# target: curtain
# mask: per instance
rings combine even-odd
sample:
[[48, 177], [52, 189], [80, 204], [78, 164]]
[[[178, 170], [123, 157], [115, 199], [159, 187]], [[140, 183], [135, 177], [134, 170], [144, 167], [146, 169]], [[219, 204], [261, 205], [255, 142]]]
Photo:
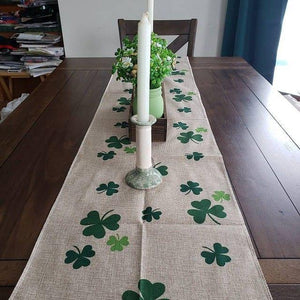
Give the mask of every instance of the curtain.
[[221, 55], [224, 56], [238, 56], [242, 57], [246, 60], [261, 74], [271, 83], [272, 83], [276, 60], [277, 50], [279, 42], [282, 23], [287, 3], [287, 0], [228, 0], [223, 41]]

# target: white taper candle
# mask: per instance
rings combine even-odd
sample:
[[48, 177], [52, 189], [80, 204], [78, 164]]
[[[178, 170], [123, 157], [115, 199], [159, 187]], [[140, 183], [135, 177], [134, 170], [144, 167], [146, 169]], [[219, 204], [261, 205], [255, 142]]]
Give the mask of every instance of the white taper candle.
[[150, 79], [150, 62], [151, 40], [151, 28], [148, 17], [148, 13], [144, 13], [141, 20], [138, 25], [138, 62], [137, 85], [137, 113], [139, 122], [149, 122], [149, 101]]
[[153, 32], [153, 23], [154, 7], [154, 0], [148, 0], [148, 6], [149, 20], [151, 27], [151, 32]]

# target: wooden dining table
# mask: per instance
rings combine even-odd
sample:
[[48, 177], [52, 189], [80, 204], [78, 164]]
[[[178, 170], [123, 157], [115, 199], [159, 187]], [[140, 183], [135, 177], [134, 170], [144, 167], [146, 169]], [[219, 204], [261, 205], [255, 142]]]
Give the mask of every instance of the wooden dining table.
[[[197, 85], [218, 146], [222, 154], [229, 177], [252, 240], [256, 253], [274, 299], [300, 299], [300, 150], [300, 113], [242, 58], [233, 57], [189, 58]], [[15, 286], [27, 262], [49, 212], [62, 186], [69, 169], [95, 113], [111, 75], [112, 58], [66, 58], [62, 64], [43, 82], [30, 95], [0, 126], [0, 299], [7, 299]]]

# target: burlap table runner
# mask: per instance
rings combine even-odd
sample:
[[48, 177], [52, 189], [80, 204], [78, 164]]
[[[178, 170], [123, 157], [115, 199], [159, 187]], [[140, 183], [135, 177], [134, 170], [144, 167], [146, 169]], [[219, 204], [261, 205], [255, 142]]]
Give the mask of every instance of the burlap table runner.
[[269, 292], [228, 179], [221, 155], [216, 144], [187, 59], [180, 59], [175, 72], [165, 80], [165, 90], [168, 119], [168, 132], [167, 143], [153, 143], [153, 157], [154, 163], [163, 176], [163, 182], [158, 188], [147, 191], [133, 190], [124, 183], [125, 174], [135, 167], [135, 145], [127, 139], [127, 124], [131, 91], [129, 85], [117, 81], [112, 77], [89, 129], [35, 246], [29, 261], [10, 299], [114, 299], [137, 300], [171, 299], [178, 300], [211, 299], [272, 299]]

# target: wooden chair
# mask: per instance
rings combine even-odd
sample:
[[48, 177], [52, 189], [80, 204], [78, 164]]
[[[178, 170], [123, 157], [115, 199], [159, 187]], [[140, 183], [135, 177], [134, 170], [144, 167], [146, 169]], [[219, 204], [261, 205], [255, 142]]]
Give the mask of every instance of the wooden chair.
[[[178, 35], [178, 37], [168, 45], [168, 48], [172, 50], [175, 53], [187, 43], [188, 43], [187, 56], [193, 57], [194, 51], [195, 40], [197, 27], [197, 19], [192, 19], [188, 20], [155, 20], [153, 24], [154, 29], [153, 31], [160, 36], [167, 35], [167, 36]], [[120, 40], [121, 47], [123, 47], [122, 42], [125, 37], [132, 39], [137, 33], [138, 24], [139, 20], [130, 20], [118, 19], [118, 23]]]

